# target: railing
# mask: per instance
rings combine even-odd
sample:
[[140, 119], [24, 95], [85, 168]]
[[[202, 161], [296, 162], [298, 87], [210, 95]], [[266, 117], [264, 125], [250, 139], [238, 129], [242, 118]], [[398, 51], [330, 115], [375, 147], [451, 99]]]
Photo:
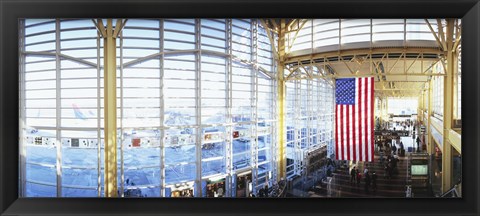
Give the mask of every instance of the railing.
[[411, 153], [407, 153], [408, 155], [406, 170], [406, 197], [409, 198], [413, 197], [412, 189], [411, 186], [411, 182], [409, 176], [410, 178], [410, 168], [409, 163], [411, 159]]
[[286, 187], [287, 185], [286, 180], [281, 180], [276, 184], [275, 184], [269, 189], [268, 193], [268, 197], [285, 197], [286, 193]]
[[452, 188], [440, 196], [443, 197], [460, 197], [460, 193], [458, 192], [457, 188], [460, 183], [455, 185]]

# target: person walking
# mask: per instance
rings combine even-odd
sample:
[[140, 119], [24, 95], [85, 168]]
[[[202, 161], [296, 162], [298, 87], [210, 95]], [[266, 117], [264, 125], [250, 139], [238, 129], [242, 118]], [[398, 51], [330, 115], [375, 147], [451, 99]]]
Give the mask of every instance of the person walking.
[[380, 161], [383, 165], [384, 159], [384, 151], [383, 150], [384, 149], [380, 150], [379, 155], [380, 153]]
[[376, 192], [377, 186], [377, 176], [375, 170], [372, 174], [371, 178], [372, 184], [372, 189], [375, 193]]
[[351, 185], [353, 183], [355, 183], [356, 179], [356, 173], [357, 175], [356, 171], [356, 167], [353, 167], [350, 172], [351, 178], [350, 177], [350, 181]]
[[391, 153], [391, 148], [389, 144], [390, 143], [387, 143], [385, 149], [385, 155], [388, 157]]
[[357, 186], [359, 186], [361, 182], [361, 176], [362, 176], [357, 167], [356, 172], [357, 176], [356, 177], [357, 182]]
[[387, 166], [388, 178], [388, 179], [392, 179], [393, 173], [393, 166], [391, 161], [390, 161]]
[[420, 145], [421, 141], [419, 136], [418, 135], [416, 139], [417, 147], [417, 152], [420, 152], [421, 150], [421, 146]]
[[385, 162], [384, 165], [384, 179], [386, 179], [388, 175], [388, 162]]
[[365, 192], [368, 193], [369, 193], [369, 189], [371, 182], [371, 178], [368, 171], [367, 171], [364, 176], [365, 182]]

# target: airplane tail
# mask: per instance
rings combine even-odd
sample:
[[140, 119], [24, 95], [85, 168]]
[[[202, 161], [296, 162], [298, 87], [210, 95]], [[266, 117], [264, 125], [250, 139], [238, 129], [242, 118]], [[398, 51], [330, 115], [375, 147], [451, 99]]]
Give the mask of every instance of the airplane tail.
[[80, 110], [76, 104], [72, 104], [73, 110], [74, 108], [75, 118], [79, 119], [86, 120], [86, 117], [84, 113]]

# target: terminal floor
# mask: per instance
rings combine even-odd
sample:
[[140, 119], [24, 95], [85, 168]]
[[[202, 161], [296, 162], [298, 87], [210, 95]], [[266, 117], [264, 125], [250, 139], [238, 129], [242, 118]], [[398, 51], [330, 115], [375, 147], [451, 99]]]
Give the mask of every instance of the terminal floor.
[[[359, 184], [353, 183], [350, 182], [350, 176], [348, 167], [341, 167], [334, 172], [329, 187], [304, 188], [299, 188], [297, 182], [294, 183], [294, 188], [291, 192], [291, 197], [368, 197], [375, 197], [398, 198], [405, 197], [407, 172], [407, 165], [406, 158], [400, 158], [400, 162], [397, 164], [398, 168], [398, 174], [394, 175], [391, 180], [385, 177], [385, 171], [380, 163], [368, 163], [369, 171], [375, 171], [377, 176], [377, 190], [373, 191], [371, 186], [368, 191], [365, 191], [365, 182], [363, 178]], [[358, 163], [359, 170], [363, 170], [364, 163]], [[375, 160], [378, 160], [378, 156], [376, 156]]]
[[[346, 197], [359, 198], [363, 197], [367, 198], [371, 197], [386, 198], [402, 198], [406, 197], [407, 172], [408, 164], [408, 157], [399, 157], [399, 161], [397, 165], [398, 169], [398, 173], [394, 175], [391, 179], [386, 178], [384, 167], [380, 163], [378, 152], [375, 153], [374, 163], [357, 162], [357, 166], [362, 172], [365, 166], [367, 166], [371, 174], [375, 170], [377, 177], [377, 190], [373, 191], [371, 186], [367, 192], [365, 189], [365, 182], [363, 178], [359, 185], [350, 182], [350, 176], [348, 167], [346, 166], [338, 168], [334, 173], [329, 186], [323, 185], [323, 187], [316, 183], [314, 187], [305, 188], [305, 179], [299, 178], [293, 181], [292, 189], [288, 190], [287, 196], [292, 197]], [[410, 137], [400, 137], [406, 149], [410, 147], [416, 148], [415, 138]], [[433, 197], [427, 189], [414, 189], [413, 192], [415, 197]]]

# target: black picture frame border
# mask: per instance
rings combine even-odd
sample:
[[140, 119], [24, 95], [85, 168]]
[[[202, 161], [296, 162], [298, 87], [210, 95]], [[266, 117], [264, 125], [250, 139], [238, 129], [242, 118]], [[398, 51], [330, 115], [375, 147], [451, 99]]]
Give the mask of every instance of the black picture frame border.
[[[0, 171], [0, 215], [214, 215], [361, 215], [479, 215], [478, 199], [479, 189], [479, 118], [479, 71], [480, 5], [477, 0], [336, 0], [299, 0], [245, 0], [241, 1], [229, 0], [177, 0], [149, 1], [71, 0], [64, 1], [56, 0], [0, 0]], [[299, 18], [462, 18], [462, 43], [466, 44], [462, 48], [462, 114], [463, 199], [413, 199], [327, 198], [267, 199], [263, 198], [249, 199], [184, 199], [154, 198], [139, 199], [127, 198], [116, 199], [100, 198], [18, 198], [18, 86], [18, 18], [53, 18], [97, 18], [102, 17], [143, 18], [161, 17], [190, 18], [256, 18], [292, 17]]]

